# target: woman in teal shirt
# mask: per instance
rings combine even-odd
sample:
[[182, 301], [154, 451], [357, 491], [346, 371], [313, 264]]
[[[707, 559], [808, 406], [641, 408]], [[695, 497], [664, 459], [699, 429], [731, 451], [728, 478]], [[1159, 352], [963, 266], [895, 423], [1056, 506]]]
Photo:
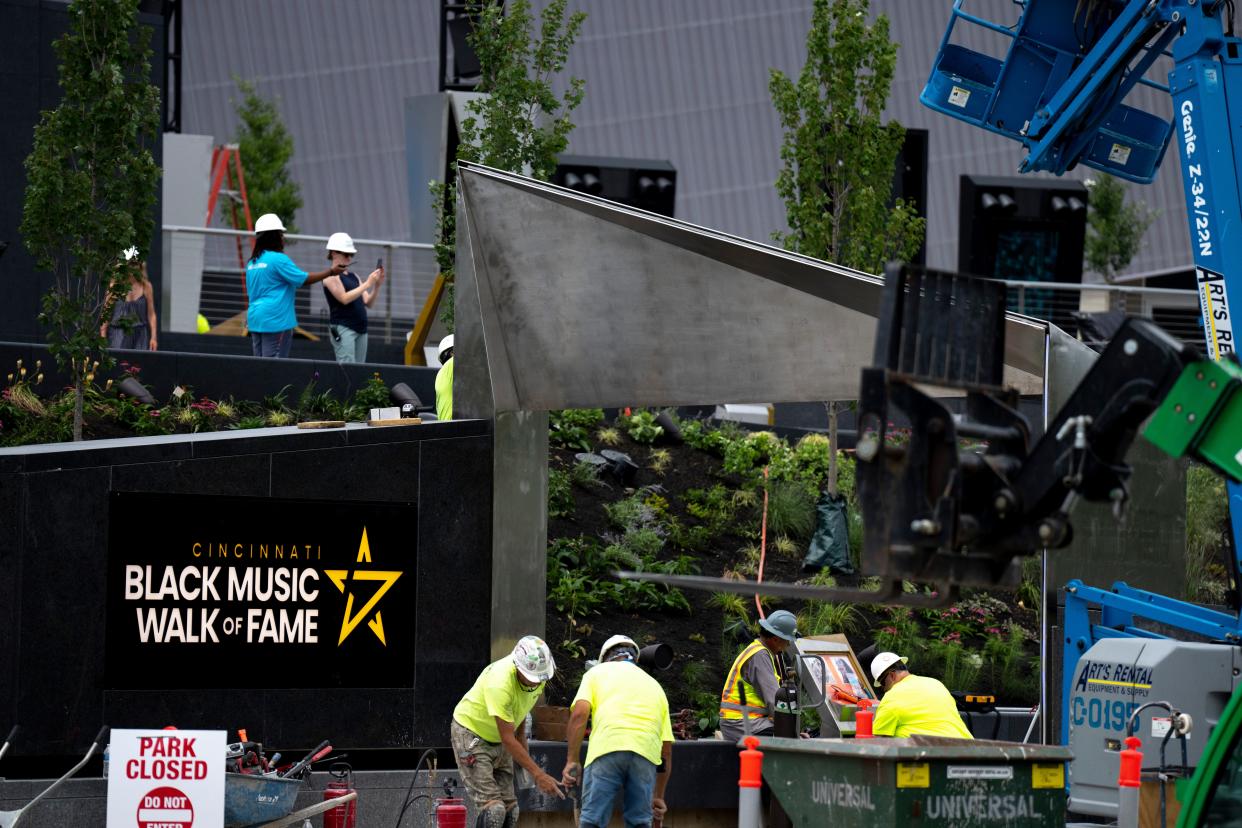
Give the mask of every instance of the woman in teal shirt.
[[347, 269], [345, 264], [335, 265], [323, 271], [308, 273], [298, 268], [288, 256], [283, 253], [285, 228], [276, 214], [268, 213], [259, 217], [255, 224], [255, 242], [246, 270], [246, 284], [248, 300], [247, 325], [252, 345], [252, 353], [256, 356], [285, 358], [289, 356], [294, 329], [297, 325], [294, 299], [297, 288], [322, 281]]

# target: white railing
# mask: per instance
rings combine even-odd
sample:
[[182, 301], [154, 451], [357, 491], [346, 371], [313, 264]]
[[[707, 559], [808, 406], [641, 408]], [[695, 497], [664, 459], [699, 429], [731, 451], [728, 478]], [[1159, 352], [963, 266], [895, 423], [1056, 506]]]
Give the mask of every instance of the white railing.
[[1111, 311], [1152, 319], [1174, 337], [1198, 347], [1203, 347], [1204, 339], [1200, 318], [1198, 293], [1193, 290], [1137, 287], [1107, 284], [1080, 284], [1007, 280], [1009, 310], [1053, 322], [1072, 334], [1079, 331], [1072, 313], [1103, 313]]
[[[161, 304], [171, 311], [167, 322], [161, 318], [161, 327], [173, 330], [193, 330], [192, 321], [199, 312], [214, 326], [245, 311], [244, 266], [253, 242], [253, 233], [220, 228], [164, 225], [164, 290], [169, 294]], [[353, 238], [358, 251], [353, 269], [362, 279], [374, 269], [378, 258], [383, 258], [387, 277], [375, 303], [369, 310], [369, 330], [373, 341], [403, 341], [426, 301], [437, 271], [432, 244]], [[326, 236], [286, 233], [286, 252], [303, 270], [314, 271], [327, 267]], [[327, 334], [328, 307], [322, 290], [315, 286], [297, 294], [299, 326], [321, 337]]]
[[[244, 265], [252, 243], [252, 233], [219, 228], [164, 225], [164, 290], [170, 294], [162, 303], [165, 309], [172, 308], [171, 319], [161, 319], [162, 329], [193, 331], [195, 314], [202, 313], [214, 326], [245, 310]], [[1053, 322], [1072, 334], [1079, 330], [1072, 314], [1116, 311], [1152, 319], [1175, 337], [1201, 348], [1203, 343], [1197, 291], [1104, 284], [1085, 284], [1005, 280], [1009, 288], [1008, 309]], [[425, 303], [437, 271], [431, 244], [355, 238], [357, 250], [355, 272], [364, 277], [374, 268], [377, 259], [383, 257], [388, 276], [376, 303], [369, 311], [372, 338], [386, 342], [403, 341]], [[326, 235], [286, 234], [287, 252], [301, 268], [311, 271], [326, 267]], [[299, 325], [321, 337], [327, 334], [327, 304], [321, 289], [299, 291]], [[176, 242], [188, 239], [195, 243], [187, 245]]]

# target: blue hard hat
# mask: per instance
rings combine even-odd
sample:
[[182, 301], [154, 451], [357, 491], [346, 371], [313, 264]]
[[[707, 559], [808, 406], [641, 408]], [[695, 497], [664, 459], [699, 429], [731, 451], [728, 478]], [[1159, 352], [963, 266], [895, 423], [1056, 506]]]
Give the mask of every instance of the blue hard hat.
[[799, 635], [796, 626], [796, 618], [793, 613], [785, 610], [778, 610], [759, 620], [760, 627], [770, 634], [792, 643]]

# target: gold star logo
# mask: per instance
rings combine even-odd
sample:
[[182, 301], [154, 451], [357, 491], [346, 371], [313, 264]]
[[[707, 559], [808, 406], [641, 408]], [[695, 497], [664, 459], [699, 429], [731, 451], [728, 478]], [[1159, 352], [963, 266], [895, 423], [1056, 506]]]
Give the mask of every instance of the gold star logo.
[[[399, 571], [356, 569], [352, 571], [346, 570], [324, 570], [325, 574], [342, 593], [347, 595], [347, 602], [339, 637], [338, 647], [345, 641], [363, 619], [367, 617], [386, 593], [403, 573]], [[346, 592], [346, 580], [353, 581], [376, 581], [383, 582], [371, 597], [357, 612], [353, 614], [354, 596], [353, 591]], [[368, 626], [385, 647], [386, 642], [380, 610], [375, 610], [374, 615], [368, 622]], [[367, 533], [364, 526], [357, 557], [357, 564], [371, 563], [371, 555]]]

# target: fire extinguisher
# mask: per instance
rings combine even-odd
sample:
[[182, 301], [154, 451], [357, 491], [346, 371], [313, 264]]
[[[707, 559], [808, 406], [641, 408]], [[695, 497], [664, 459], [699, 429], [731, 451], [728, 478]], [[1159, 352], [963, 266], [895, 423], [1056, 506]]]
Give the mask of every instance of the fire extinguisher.
[[467, 812], [463, 799], [453, 796], [453, 781], [450, 777], [444, 782], [445, 797], [434, 799], [434, 828], [466, 828]]
[[[343, 797], [355, 792], [352, 786], [352, 768], [348, 763], [339, 762], [333, 764], [329, 769], [330, 780], [324, 791], [323, 800], [328, 801]], [[355, 828], [357, 812], [357, 798], [324, 812], [323, 823], [324, 828]]]

